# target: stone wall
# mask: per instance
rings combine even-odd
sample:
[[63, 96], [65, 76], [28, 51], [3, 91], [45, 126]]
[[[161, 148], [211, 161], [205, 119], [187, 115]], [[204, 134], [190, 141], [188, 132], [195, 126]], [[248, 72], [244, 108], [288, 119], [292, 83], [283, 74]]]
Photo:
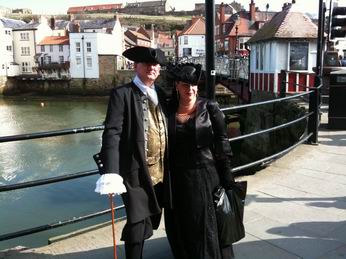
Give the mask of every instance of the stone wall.
[[[0, 94], [7, 95], [33, 94], [40, 95], [78, 95], [82, 96], [95, 95], [99, 96], [108, 95], [110, 91], [113, 87], [122, 85], [131, 81], [134, 76], [134, 70], [123, 70], [115, 71], [113, 66], [116, 66], [115, 60], [108, 58], [102, 58], [100, 61], [100, 71], [102, 71], [102, 76], [98, 79], [81, 79], [59, 80], [22, 80], [18, 78], [8, 78], [2, 86], [0, 77]], [[161, 71], [161, 75], [157, 81], [158, 85], [165, 85], [165, 71]]]
[[[0, 90], [2, 89], [2, 95], [9, 95], [32, 94], [43, 95], [79, 95], [83, 96], [90, 95], [108, 95], [110, 90], [115, 86], [121, 85], [125, 83], [130, 82], [134, 75], [134, 71], [128, 70], [116, 71], [116, 73], [108, 73], [113, 69], [108, 66], [106, 74], [105, 72], [100, 79], [81, 79], [59, 80], [22, 80], [18, 78], [9, 78], [2, 88], [0, 84]], [[104, 70], [107, 65], [108, 60], [103, 63]]]
[[3, 92], [3, 91], [5, 88], [7, 80], [7, 77], [5, 76], [0, 76], [0, 96]]

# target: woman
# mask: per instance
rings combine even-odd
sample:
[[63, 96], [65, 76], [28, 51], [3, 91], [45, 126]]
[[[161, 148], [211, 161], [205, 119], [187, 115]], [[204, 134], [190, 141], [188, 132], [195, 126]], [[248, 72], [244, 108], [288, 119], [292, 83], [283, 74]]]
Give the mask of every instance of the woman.
[[178, 65], [168, 69], [169, 74], [174, 78], [175, 84], [170, 105], [170, 114], [168, 120], [169, 148], [169, 162], [171, 171], [173, 208], [165, 210], [165, 220], [167, 236], [176, 259], [220, 259], [233, 258], [232, 246], [220, 249], [218, 238], [217, 225], [213, 200], [213, 192], [218, 185], [227, 185], [234, 180], [230, 170], [230, 159], [231, 151], [226, 132], [224, 117], [216, 102], [205, 99], [197, 96], [198, 89], [197, 85], [201, 74], [201, 66], [188, 63]]

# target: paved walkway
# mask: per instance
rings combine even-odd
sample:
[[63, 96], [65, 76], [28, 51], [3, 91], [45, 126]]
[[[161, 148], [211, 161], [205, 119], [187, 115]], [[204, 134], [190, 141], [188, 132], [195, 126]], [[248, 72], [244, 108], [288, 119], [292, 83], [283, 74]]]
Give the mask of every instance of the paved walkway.
[[[237, 259], [280, 259], [303, 258], [307, 259], [338, 258], [346, 258], [346, 131], [331, 131], [322, 128], [319, 134], [320, 145], [301, 145], [287, 155], [273, 163], [265, 169], [258, 172], [254, 175], [237, 178], [248, 180], [248, 192], [245, 211], [245, 219], [246, 237], [235, 245], [235, 254]], [[81, 258], [85, 259], [92, 258], [112, 258], [112, 249], [111, 230], [110, 226], [106, 226], [35, 249], [25, 249], [0, 252], [0, 258], [12, 259], [23, 258], [28, 259], [55, 258], [68, 259]], [[164, 224], [149, 241], [145, 242], [144, 259], [172, 259], [164, 230]], [[118, 242], [118, 259], [124, 259], [123, 243]], [[122, 227], [120, 222], [117, 226], [119, 234]]]

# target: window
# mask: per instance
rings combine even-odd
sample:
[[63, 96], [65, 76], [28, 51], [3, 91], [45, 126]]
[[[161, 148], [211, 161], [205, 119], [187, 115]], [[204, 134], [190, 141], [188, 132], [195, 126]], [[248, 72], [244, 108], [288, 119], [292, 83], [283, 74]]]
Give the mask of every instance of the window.
[[76, 51], [77, 53], [81, 52], [81, 46], [80, 42], [76, 42]]
[[264, 68], [264, 44], [258, 44], [256, 47], [256, 69], [263, 70]]
[[59, 52], [63, 52], [63, 45], [59, 45]]
[[28, 47], [21, 47], [21, 55], [24, 56], [29, 56], [30, 54], [30, 48]]
[[45, 52], [45, 45], [41, 45], [41, 52]]
[[20, 33], [20, 40], [24, 41], [28, 41], [29, 39], [29, 33]]
[[6, 47], [7, 52], [8, 51], [12, 51], [12, 47], [13, 46], [9, 45], [7, 46]]
[[81, 64], [81, 57], [76, 57], [76, 64], [79, 65]]
[[47, 63], [50, 64], [51, 64], [51, 56], [47, 56]]
[[53, 45], [50, 45], [49, 48], [50, 52], [53, 52]]
[[2, 69], [5, 69], [5, 65], [3, 63], [2, 65]]
[[289, 65], [289, 69], [292, 70], [307, 70], [308, 68], [308, 55], [309, 43], [307, 42], [290, 42], [290, 50]]
[[30, 72], [30, 63], [28, 62], [22, 62], [22, 71], [23, 73], [28, 72]]
[[264, 55], [265, 57], [264, 53], [265, 47], [264, 49], [264, 44], [261, 44], [260, 47], [260, 55], [259, 59], [260, 57], [259, 63], [260, 61], [259, 65], [260, 63], [260, 70], [263, 70], [264, 68]]
[[188, 43], [188, 36], [184, 36], [184, 45], [187, 45]]
[[91, 42], [87, 42], [86, 44], [87, 48], [87, 52], [91, 52]]
[[92, 57], [87, 57], [87, 61], [86, 59], [87, 63], [87, 67], [90, 68], [92, 67]]
[[183, 48], [183, 54], [184, 58], [186, 56], [191, 56], [192, 54], [192, 49], [190, 48]]
[[59, 56], [59, 63], [62, 63], [60, 64], [64, 63], [64, 56]]
[[224, 47], [225, 51], [228, 50], [229, 50], [229, 40], [225, 40], [224, 43]]

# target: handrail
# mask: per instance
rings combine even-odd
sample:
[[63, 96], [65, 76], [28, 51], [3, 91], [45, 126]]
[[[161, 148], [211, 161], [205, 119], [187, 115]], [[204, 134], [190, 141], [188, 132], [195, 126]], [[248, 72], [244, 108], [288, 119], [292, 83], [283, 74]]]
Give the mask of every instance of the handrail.
[[311, 137], [312, 133], [311, 133], [293, 145], [286, 149], [275, 154], [264, 158], [247, 164], [233, 168], [231, 170], [232, 173], [240, 171], [254, 166], [260, 164], [270, 161], [283, 155], [287, 153], [291, 150], [293, 149], [300, 144], [306, 141]]
[[8, 185], [0, 186], [0, 192], [9, 191], [26, 188], [31, 187], [33, 187], [47, 184], [59, 182], [67, 180], [75, 179], [88, 176], [93, 175], [99, 174], [99, 172], [97, 169], [93, 170], [92, 170], [74, 173], [71, 174], [54, 177], [43, 179], [14, 184]]
[[266, 129], [252, 133], [247, 134], [232, 138], [229, 139], [230, 142], [234, 142], [239, 140], [255, 136], [262, 134], [267, 133], [284, 128], [294, 124], [298, 122], [308, 118], [309, 116], [313, 114], [313, 112], [310, 112], [297, 119], [294, 120], [277, 126], [267, 129]]
[[[104, 215], [111, 212], [111, 209], [106, 209], [108, 210], [105, 210], [79, 217], [75, 217], [71, 219], [60, 221], [48, 224], [35, 227], [18, 231], [10, 233], [0, 235], [0, 241], [8, 240], [11, 239], [19, 237], [36, 233], [56, 228], [86, 220], [100, 216]], [[113, 209], [115, 210], [119, 210], [124, 208], [124, 205], [120, 205]]]
[[33, 139], [50, 137], [66, 135], [72, 134], [83, 133], [89, 133], [89, 132], [102, 130], [104, 129], [104, 125], [98, 125], [94, 126], [88, 126], [77, 128], [58, 130], [48, 131], [44, 132], [32, 133], [16, 135], [0, 137], [0, 143], [7, 142], [17, 141]]
[[242, 105], [231, 107], [226, 108], [222, 108], [221, 111], [226, 112], [230, 111], [234, 111], [243, 109], [247, 108], [252, 107], [263, 105], [275, 103], [286, 101], [291, 99], [295, 99], [302, 96], [307, 95], [313, 92], [314, 91], [309, 91], [307, 92], [306, 92], [290, 96], [266, 101], [253, 103]]

